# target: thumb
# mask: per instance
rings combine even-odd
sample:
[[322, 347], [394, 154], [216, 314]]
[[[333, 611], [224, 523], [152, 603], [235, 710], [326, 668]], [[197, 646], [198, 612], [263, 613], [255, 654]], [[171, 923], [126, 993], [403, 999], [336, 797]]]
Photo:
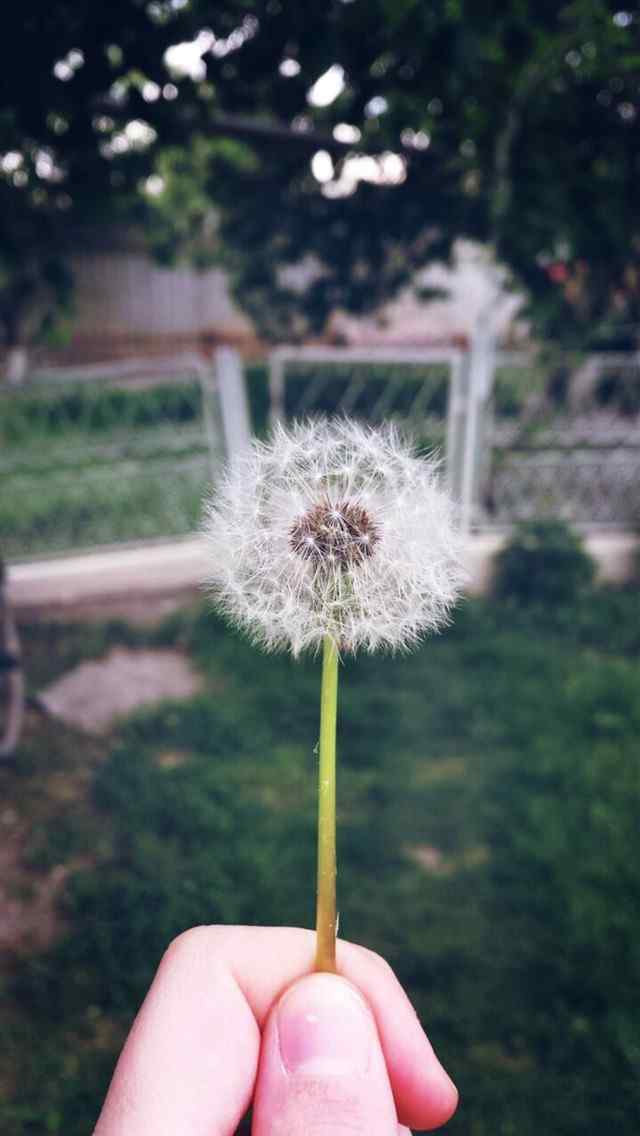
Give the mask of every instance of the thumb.
[[254, 1097], [252, 1136], [298, 1136], [302, 1133], [323, 1135], [366, 1133], [370, 1136], [397, 1136], [398, 1124], [393, 1097], [374, 1019], [361, 994], [345, 979], [332, 974], [316, 973], [303, 978], [288, 989], [271, 1011], [264, 1031], [259, 1068]]

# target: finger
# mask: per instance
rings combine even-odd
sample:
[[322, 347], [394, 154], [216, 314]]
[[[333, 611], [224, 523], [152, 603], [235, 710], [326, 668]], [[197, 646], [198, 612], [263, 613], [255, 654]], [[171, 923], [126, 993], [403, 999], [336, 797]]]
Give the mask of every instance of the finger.
[[[155, 1136], [206, 1136], [233, 1132], [251, 1099], [258, 1064], [259, 1032], [273, 1003], [293, 981], [313, 969], [315, 934], [298, 928], [198, 927], [178, 937], [167, 952], [120, 1057], [95, 1136], [139, 1136], [152, 1131]], [[400, 1122], [420, 1130], [439, 1126], [455, 1111], [458, 1094], [434, 1054], [407, 997], [389, 967], [379, 957], [361, 947], [339, 941], [338, 962], [341, 973], [359, 987], [373, 1011], [381, 1039]]]
[[234, 1133], [251, 1100], [259, 1056], [260, 1033], [256, 1020], [235, 978], [213, 950], [200, 950], [201, 940], [181, 936], [166, 953], [121, 1054], [94, 1136], [208, 1136]]
[[[435, 1128], [445, 1123], [454, 1114], [458, 1101], [458, 1091], [438, 1060], [407, 996], [388, 964], [377, 955], [363, 947], [340, 940], [337, 945], [338, 971], [360, 989], [374, 1014], [387, 1065], [399, 1119], [402, 1124], [421, 1130]], [[211, 927], [197, 929], [189, 934], [202, 935], [202, 950], [215, 952], [225, 959], [243, 990], [261, 1028], [276, 997], [297, 978], [313, 970], [315, 950], [315, 932], [295, 928]]]
[[301, 979], [288, 989], [269, 1015], [264, 1034], [254, 1102], [252, 1136], [271, 1136], [275, 1131], [285, 1136], [298, 1133], [321, 1133], [325, 1136], [366, 1133], [370, 1136], [398, 1136], [398, 1125], [394, 1101], [374, 1019], [361, 994], [346, 979], [330, 974], [312, 974]]
[[439, 1061], [412, 1004], [391, 968], [384, 959], [363, 947], [338, 942], [338, 966], [341, 973], [360, 988], [372, 1008], [378, 1028], [401, 1124], [420, 1130], [429, 1130], [445, 1124], [456, 1111], [459, 1098], [457, 1088]]

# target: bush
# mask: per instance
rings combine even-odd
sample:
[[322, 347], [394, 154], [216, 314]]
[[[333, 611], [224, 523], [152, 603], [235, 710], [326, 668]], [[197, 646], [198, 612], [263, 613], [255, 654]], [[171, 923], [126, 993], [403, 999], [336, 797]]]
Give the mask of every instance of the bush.
[[573, 601], [593, 583], [595, 572], [594, 561], [584, 550], [578, 536], [563, 522], [555, 520], [541, 520], [522, 524], [497, 558], [494, 592], [498, 598], [510, 600], [522, 605], [563, 605]]

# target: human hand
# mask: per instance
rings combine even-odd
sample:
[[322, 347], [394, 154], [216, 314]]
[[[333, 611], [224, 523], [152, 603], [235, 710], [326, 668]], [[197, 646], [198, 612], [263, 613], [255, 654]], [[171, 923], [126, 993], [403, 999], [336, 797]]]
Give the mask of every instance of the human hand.
[[429, 1130], [446, 1122], [456, 1109], [457, 1091], [437, 1059], [400, 984], [384, 960], [367, 949], [339, 940], [337, 946], [339, 976], [313, 973], [315, 934], [301, 929], [213, 926], [195, 928], [178, 937], [166, 952], [120, 1056], [94, 1136], [231, 1136], [253, 1103], [253, 1136], [299, 1136], [309, 1133], [385, 1136], [406, 1132], [402, 1125]]

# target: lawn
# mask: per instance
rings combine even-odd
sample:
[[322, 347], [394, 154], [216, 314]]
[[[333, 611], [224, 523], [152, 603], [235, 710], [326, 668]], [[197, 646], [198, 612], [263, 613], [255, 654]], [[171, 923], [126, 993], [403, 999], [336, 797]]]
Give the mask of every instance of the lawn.
[[194, 382], [170, 383], [147, 389], [128, 389], [102, 383], [79, 382], [36, 386], [3, 397], [0, 407], [0, 472], [5, 490], [0, 499], [0, 547], [6, 560], [122, 541], [132, 541], [190, 533], [197, 526], [203, 493], [211, 479], [211, 460], [207, 443], [200, 386]]
[[[638, 1019], [640, 1009], [638, 776], [640, 604], [637, 592], [589, 591], [577, 602], [550, 612], [486, 600], [465, 602], [452, 628], [410, 657], [363, 659], [345, 664], [341, 692], [339, 815], [341, 934], [385, 953], [408, 989], [463, 1097], [451, 1136], [580, 1136], [586, 1132], [637, 1133], [640, 1116]], [[0, 770], [4, 828], [23, 835], [14, 889], [25, 900], [65, 864], [52, 940], [5, 954], [2, 966], [6, 1000], [1, 1130], [7, 1136], [46, 1132], [82, 1136], [91, 1130], [116, 1054], [166, 943], [189, 924], [215, 921], [312, 925], [314, 905], [314, 825], [318, 663], [264, 658], [200, 607], [180, 612], [152, 631], [111, 624], [23, 627], [32, 687], [112, 644], [179, 644], [205, 675], [204, 694], [136, 715], [105, 740], [90, 740], [30, 712], [25, 742], [14, 765]]]

